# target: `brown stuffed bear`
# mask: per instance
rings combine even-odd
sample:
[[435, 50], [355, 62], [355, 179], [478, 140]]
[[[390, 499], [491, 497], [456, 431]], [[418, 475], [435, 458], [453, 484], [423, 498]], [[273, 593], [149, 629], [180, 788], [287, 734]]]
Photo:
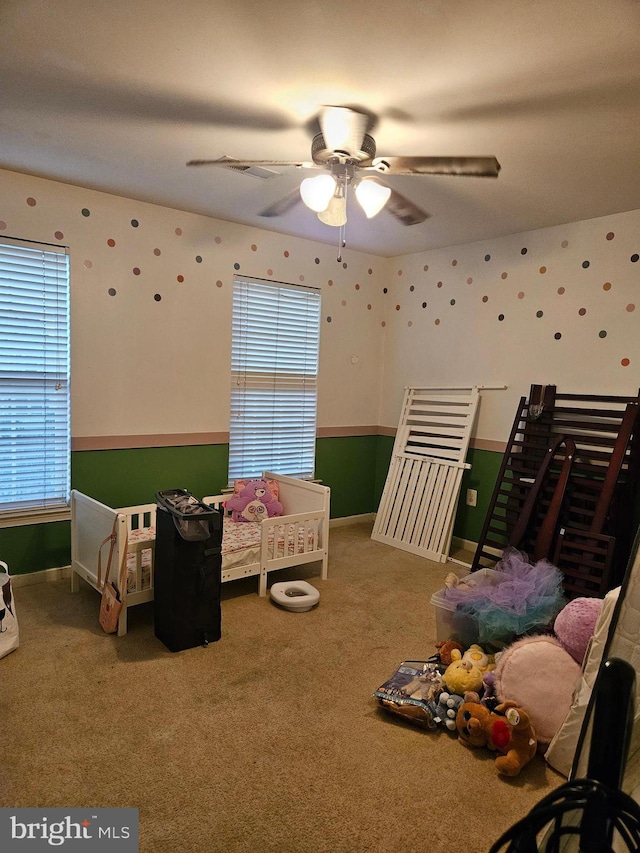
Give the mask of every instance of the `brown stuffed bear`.
[[453, 640], [448, 640], [446, 641], [441, 641], [436, 643], [436, 648], [440, 657], [441, 663], [447, 666], [452, 662], [451, 652], [455, 649], [459, 651], [462, 655], [466, 649], [458, 642]]
[[456, 726], [461, 742], [467, 747], [478, 747], [485, 746], [502, 754], [494, 761], [498, 773], [508, 776], [515, 776], [536, 754], [537, 744], [535, 734], [526, 712], [511, 701], [502, 702], [493, 712], [480, 703], [466, 701], [459, 707], [456, 717]]

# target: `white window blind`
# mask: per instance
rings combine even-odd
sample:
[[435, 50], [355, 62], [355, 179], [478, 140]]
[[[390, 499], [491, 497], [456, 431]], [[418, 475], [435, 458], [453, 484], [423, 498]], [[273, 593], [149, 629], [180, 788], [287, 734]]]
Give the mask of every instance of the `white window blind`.
[[317, 384], [320, 326], [320, 292], [314, 289], [252, 279], [235, 279], [233, 292], [231, 413], [230, 421], [229, 480], [260, 476], [263, 470], [272, 470], [282, 474], [310, 478], [314, 476], [317, 403]]
[[3, 238], [0, 242], [0, 517], [27, 515], [36, 516], [45, 511], [65, 507], [68, 501], [70, 473], [69, 374], [69, 278], [68, 257], [64, 248]]

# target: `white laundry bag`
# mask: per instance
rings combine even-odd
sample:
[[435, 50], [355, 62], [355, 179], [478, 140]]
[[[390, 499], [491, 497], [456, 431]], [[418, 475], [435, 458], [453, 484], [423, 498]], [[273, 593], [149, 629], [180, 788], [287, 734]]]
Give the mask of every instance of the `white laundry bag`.
[[0, 659], [19, 647], [19, 630], [15, 607], [11, 589], [11, 583], [7, 564], [0, 560]]

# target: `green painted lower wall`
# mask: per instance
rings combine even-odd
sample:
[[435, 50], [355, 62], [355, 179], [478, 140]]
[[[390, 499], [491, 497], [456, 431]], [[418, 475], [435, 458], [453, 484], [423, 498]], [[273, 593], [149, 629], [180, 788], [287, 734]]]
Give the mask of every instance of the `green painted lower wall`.
[[[478, 541], [493, 492], [503, 457], [503, 453], [481, 450], [469, 449], [466, 461], [472, 466], [463, 473], [459, 504], [454, 525], [454, 536], [476, 542]], [[378, 436], [376, 452], [376, 464], [374, 494], [374, 511], [378, 507], [384, 486], [392, 454], [394, 438], [385, 436]], [[467, 488], [475, 489], [478, 493], [476, 508], [467, 506], [465, 500]]]
[[70, 564], [70, 522], [49, 522], [41, 524], [0, 529], [0, 559], [7, 563], [11, 575], [28, 573], [44, 569], [62, 567]]
[[376, 460], [377, 436], [362, 436], [358, 437], [324, 438], [316, 441], [316, 476], [331, 488], [331, 517], [343, 517], [373, 512], [376, 508], [374, 493], [376, 478]]
[[175, 488], [186, 488], [198, 497], [216, 494], [227, 485], [228, 457], [228, 445], [215, 445], [72, 452], [71, 477], [72, 487], [93, 497], [109, 506], [116, 507], [155, 502], [155, 492]]
[[[228, 445], [178, 447], [73, 452], [71, 460], [71, 486], [110, 506], [116, 507], [155, 502], [155, 491], [173, 488], [187, 488], [199, 497], [216, 493], [227, 484]], [[70, 522], [56, 522], [0, 529], [0, 558], [8, 563], [11, 574], [20, 574], [70, 565]]]
[[[186, 488], [199, 497], [216, 493], [227, 484], [228, 445], [199, 446], [73, 452], [71, 466], [72, 487], [114, 507], [154, 502], [156, 491], [172, 488]], [[377, 510], [386, 479], [394, 441], [390, 436], [361, 436], [318, 439], [316, 449], [316, 476], [331, 488], [331, 517], [336, 518], [372, 513]], [[69, 521], [0, 529], [0, 558], [8, 563], [12, 575], [69, 565], [70, 560], [70, 526]], [[461, 498], [454, 529], [455, 536], [476, 541], [479, 536], [501, 461], [502, 454], [472, 449], [467, 457], [473, 468], [464, 474]], [[473, 509], [464, 504], [465, 488], [478, 489], [478, 505]]]
[[[473, 449], [469, 449], [466, 460], [471, 466], [463, 475], [458, 509], [455, 522], [453, 536], [477, 542], [480, 536], [503, 458], [503, 454], [491, 451]], [[468, 488], [477, 490], [477, 505], [473, 507], [466, 506], [466, 492]]]
[[392, 454], [395, 438], [386, 436], [378, 436], [376, 451], [375, 474], [374, 505], [374, 510], [377, 511], [384, 488]]

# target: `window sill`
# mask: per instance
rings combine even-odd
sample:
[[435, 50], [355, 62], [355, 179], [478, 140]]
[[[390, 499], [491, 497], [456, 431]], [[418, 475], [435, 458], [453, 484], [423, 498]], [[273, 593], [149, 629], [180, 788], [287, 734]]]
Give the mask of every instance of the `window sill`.
[[0, 512], [0, 528], [23, 526], [70, 520], [71, 515], [70, 508], [67, 506], [40, 510], [34, 509], [18, 511], [8, 511], [4, 513]]

